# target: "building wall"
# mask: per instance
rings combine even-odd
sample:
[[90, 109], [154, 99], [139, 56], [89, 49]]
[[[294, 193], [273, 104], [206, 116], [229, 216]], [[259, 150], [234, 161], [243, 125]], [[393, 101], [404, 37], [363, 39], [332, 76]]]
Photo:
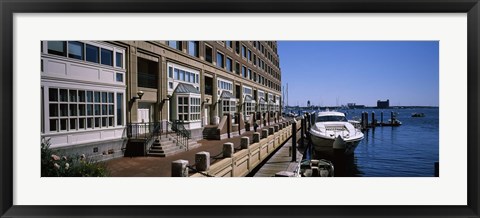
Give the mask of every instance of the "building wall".
[[[126, 139], [126, 129], [127, 121], [125, 116], [126, 108], [126, 89], [125, 48], [104, 42], [82, 42], [42, 41], [41, 59], [42, 129], [41, 136], [50, 139], [51, 148], [64, 151], [68, 154], [85, 154], [89, 156], [94, 156], [98, 159], [110, 158], [122, 153], [121, 149]], [[71, 149], [81, 147], [85, 149]], [[117, 66], [117, 57], [119, 61]]]
[[[246, 86], [250, 87], [254, 90], [262, 90], [267, 95], [277, 96], [276, 102], [280, 103], [281, 89], [281, 73], [278, 66], [279, 58], [276, 52], [276, 42], [258, 42], [242, 41], [237, 44], [240, 46], [238, 55], [236, 52], [236, 42], [232, 42], [232, 48], [229, 48], [226, 42], [220, 41], [198, 41], [198, 56], [189, 55], [190, 43], [186, 41], [179, 42], [182, 48], [173, 48], [168, 41], [123, 41], [118, 43], [127, 47], [130, 52], [129, 61], [128, 94], [127, 98], [130, 99], [140, 90], [146, 93], [143, 98], [133, 103], [131, 107], [130, 114], [132, 122], [136, 121], [138, 102], [155, 102], [157, 111], [155, 120], [166, 120], [173, 112], [170, 105], [174, 101], [165, 101], [162, 103], [161, 99], [166, 99], [172, 94], [172, 90], [168, 88], [169, 86], [168, 68], [170, 64], [182, 66], [200, 73], [199, 83], [202, 96], [202, 120], [206, 119], [204, 109], [208, 110], [206, 114], [211, 117], [206, 121], [201, 123], [213, 124], [214, 116], [221, 115], [221, 105], [217, 103], [218, 99], [218, 95], [217, 79], [226, 80], [232, 82], [233, 88], [232, 93], [236, 96], [236, 92], [235, 88], [237, 85], [241, 87]], [[145, 58], [155, 61], [159, 60], [159, 82], [157, 89], [151, 89], [138, 87], [137, 74], [138, 70], [136, 64], [138, 57]], [[209, 77], [213, 79], [214, 96], [205, 95], [204, 82], [205, 77]], [[206, 61], [205, 47], [212, 48], [212, 63]], [[248, 72], [249, 68], [252, 76], [245, 78], [242, 74], [242, 69], [244, 65]], [[217, 51], [223, 55], [223, 67], [218, 66], [220, 59], [217, 58]], [[232, 72], [227, 69], [227, 58], [232, 59]], [[242, 47], [245, 46], [247, 58], [242, 56]], [[235, 65], [237, 62], [240, 66], [240, 72], [236, 72]], [[243, 97], [237, 100], [237, 104], [243, 104]], [[254, 45], [260, 44], [263, 49], [257, 49]], [[237, 111], [242, 110], [244, 113], [245, 107], [238, 107]], [[248, 57], [248, 49], [251, 53], [251, 61]], [[260, 85], [260, 76], [263, 78]], [[154, 95], [158, 99], [153, 99]], [[256, 60], [252, 60], [255, 56]]]
[[[259, 101], [260, 97], [253, 94], [263, 92], [267, 103], [272, 99], [278, 104], [280, 111], [281, 81], [281, 71], [279, 67], [279, 58], [276, 52], [277, 45], [276, 41], [232, 41], [230, 48], [228, 41], [198, 41], [196, 54], [191, 53], [192, 43], [185, 41], [112, 41], [104, 42], [88, 41], [82, 42], [84, 47], [82, 61], [68, 56], [68, 42], [65, 56], [48, 53], [48, 42], [44, 41], [42, 45], [41, 60], [42, 58], [41, 78], [43, 99], [42, 104], [42, 137], [50, 137], [53, 148], [74, 152], [83, 152], [100, 160], [115, 157], [120, 152], [126, 141], [126, 126], [131, 123], [136, 123], [144, 121], [173, 121], [176, 111], [169, 82], [173, 82], [175, 87], [179, 81], [169, 77], [168, 67], [174, 65], [189, 69], [199, 74], [198, 84], [192, 84], [200, 89], [201, 97], [201, 120], [187, 125], [201, 135], [201, 129], [206, 125], [215, 124], [221, 115], [221, 104], [217, 103], [219, 99], [217, 80], [224, 80], [232, 82], [232, 95], [241, 97], [235, 100], [236, 111], [245, 113], [243, 86], [252, 88], [252, 97], [257, 102], [254, 110], [259, 111]], [[112, 121], [107, 120], [111, 125], [88, 128], [82, 127], [76, 122], [74, 129], [50, 131], [50, 107], [51, 103], [48, 99], [50, 87], [69, 90], [113, 93], [115, 99], [112, 102], [115, 113]], [[113, 51], [113, 66], [86, 61], [87, 53], [86, 44]], [[212, 78], [213, 95], [205, 94], [205, 78]], [[121, 117], [122, 123], [117, 124], [117, 108], [121, 108]], [[121, 54], [121, 67], [116, 66], [116, 53]], [[211, 62], [207, 61], [206, 49], [211, 49]], [[156, 78], [156, 82], [150, 83], [155, 80], [144, 80], [145, 76], [152, 76]], [[141, 99], [134, 99], [140, 90], [144, 93]], [[67, 102], [68, 105], [73, 104], [80, 105], [89, 103]], [[71, 116], [64, 116], [68, 120], [66, 125], [70, 125]], [[231, 59], [231, 71], [227, 63], [227, 58]], [[250, 75], [244, 75], [243, 68], [250, 73]], [[77, 122], [88, 116], [77, 118]], [[116, 99], [119, 93], [122, 100]], [[238, 94], [235, 87], [240, 87]], [[242, 55], [244, 49], [246, 57]], [[121, 100], [121, 107], [117, 104]], [[71, 49], [75, 50], [73, 43]], [[55, 102], [59, 105], [63, 102]], [[149, 87], [145, 87], [146, 82]]]

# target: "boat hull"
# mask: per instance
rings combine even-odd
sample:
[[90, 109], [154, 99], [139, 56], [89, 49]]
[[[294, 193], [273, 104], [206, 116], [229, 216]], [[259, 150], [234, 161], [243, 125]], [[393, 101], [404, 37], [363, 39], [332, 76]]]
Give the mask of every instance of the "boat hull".
[[335, 139], [327, 138], [320, 137], [313, 134], [311, 134], [312, 143], [314, 148], [316, 152], [326, 153], [337, 152], [342, 152], [346, 155], [353, 155], [354, 151], [360, 142], [362, 138], [361, 138], [357, 140], [347, 140], [343, 142], [345, 143], [338, 143], [334, 146]]

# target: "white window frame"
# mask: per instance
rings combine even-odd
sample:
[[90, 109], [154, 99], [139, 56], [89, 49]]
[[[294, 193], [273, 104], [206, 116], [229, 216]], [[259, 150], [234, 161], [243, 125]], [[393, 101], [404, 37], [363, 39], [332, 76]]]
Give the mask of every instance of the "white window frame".
[[[120, 93], [123, 95], [123, 101], [125, 101], [125, 94], [121, 92], [75, 88], [71, 88], [54, 86], [45, 87], [47, 96], [43, 99], [48, 109], [44, 111], [45, 120], [49, 123], [49, 129], [45, 128], [45, 132], [48, 133], [76, 132], [88, 130], [99, 129], [112, 128], [125, 125], [125, 120], [122, 114], [122, 120], [123, 125], [117, 125], [117, 94]], [[50, 90], [56, 90], [57, 94], [57, 101], [50, 101]], [[67, 97], [66, 101], [60, 101], [60, 90], [67, 90]], [[50, 111], [52, 107], [57, 107], [57, 116], [51, 116]], [[62, 117], [61, 105], [66, 105], [66, 115]], [[50, 122], [55, 119], [56, 130], [51, 130]], [[66, 122], [66, 128], [62, 130], [61, 125], [62, 120]], [[88, 102], [88, 94], [92, 92], [92, 101]], [[99, 93], [100, 97], [99, 102], [96, 101], [95, 93]], [[83, 92], [84, 97], [82, 102], [80, 100], [80, 92]], [[75, 99], [71, 99], [71, 91], [75, 92]], [[94, 113], [97, 105], [99, 108], [99, 114]], [[87, 127], [88, 120], [92, 121], [91, 127]], [[122, 113], [126, 111], [122, 101]], [[76, 122], [74, 128], [71, 128], [72, 121]], [[91, 108], [91, 116], [88, 112], [88, 108]], [[80, 122], [83, 122], [83, 127], [80, 129]], [[73, 105], [75, 112], [70, 111]], [[81, 112], [81, 106], [83, 106], [83, 115]], [[97, 118], [100, 123], [96, 126]], [[106, 95], [106, 99], [104, 102], [104, 92]]]

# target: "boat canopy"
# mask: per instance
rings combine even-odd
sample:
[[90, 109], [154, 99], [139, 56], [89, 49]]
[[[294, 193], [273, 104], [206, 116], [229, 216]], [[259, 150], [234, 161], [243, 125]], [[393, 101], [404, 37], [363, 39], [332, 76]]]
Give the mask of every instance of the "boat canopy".
[[348, 121], [345, 116], [344, 113], [331, 111], [327, 111], [329, 112], [319, 112], [318, 116], [316, 118], [316, 122], [348, 122]]

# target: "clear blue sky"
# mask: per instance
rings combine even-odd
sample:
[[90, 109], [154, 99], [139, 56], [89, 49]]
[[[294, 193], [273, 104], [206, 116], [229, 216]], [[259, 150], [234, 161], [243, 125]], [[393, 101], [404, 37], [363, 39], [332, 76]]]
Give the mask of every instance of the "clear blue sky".
[[330, 106], [345, 105], [350, 102], [369, 106], [376, 106], [376, 101], [390, 99], [390, 106], [439, 106], [439, 41], [278, 41], [278, 53], [280, 57], [280, 64], [282, 75], [282, 85], [286, 88], [288, 82], [289, 100], [289, 105], [295, 105], [306, 106], [308, 99], [313, 105]]

